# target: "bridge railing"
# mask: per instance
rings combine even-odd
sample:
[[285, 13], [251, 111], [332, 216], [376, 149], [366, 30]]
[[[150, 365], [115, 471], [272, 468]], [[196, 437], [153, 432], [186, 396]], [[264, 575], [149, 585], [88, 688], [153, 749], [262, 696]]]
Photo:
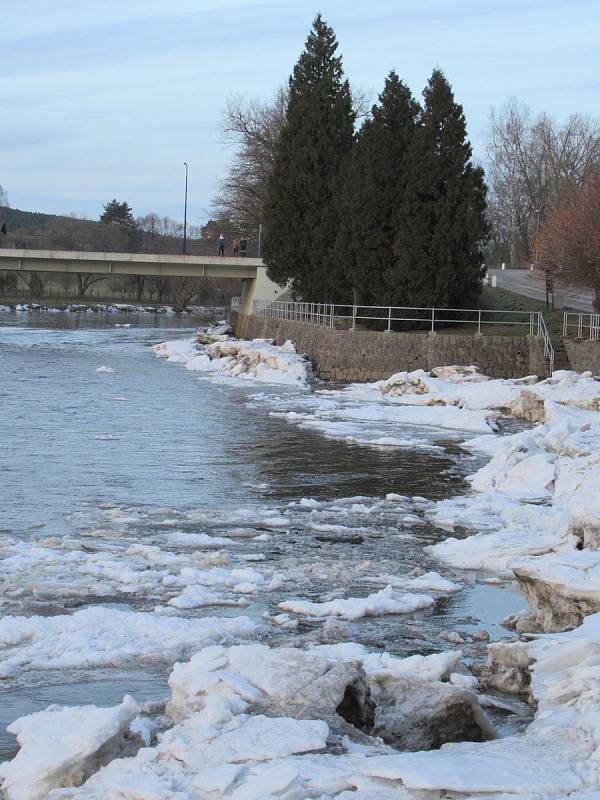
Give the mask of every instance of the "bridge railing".
[[594, 341], [600, 341], [600, 313], [586, 313], [564, 312], [563, 319], [563, 336], [581, 339], [588, 339]]
[[[129, 238], [119, 230], [118, 226], [107, 226], [105, 231], [99, 224], [99, 230], [90, 238], [81, 237], [77, 238], [52, 233], [26, 234], [16, 233], [0, 234], [0, 250], [22, 249], [27, 250], [60, 250], [78, 252], [115, 252], [149, 254], [182, 255], [182, 237], [154, 235], [146, 231], [134, 230]], [[186, 255], [197, 256], [218, 256], [218, 242], [216, 238], [188, 237], [186, 244]], [[247, 243], [246, 257], [251, 258], [258, 256], [258, 243], [248, 238]], [[227, 238], [225, 245], [225, 257], [233, 257], [233, 241]]]

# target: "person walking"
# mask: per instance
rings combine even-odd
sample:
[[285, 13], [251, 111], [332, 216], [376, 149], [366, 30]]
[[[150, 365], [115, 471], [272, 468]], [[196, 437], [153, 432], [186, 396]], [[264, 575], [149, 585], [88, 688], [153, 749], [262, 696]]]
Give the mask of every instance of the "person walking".
[[6, 245], [8, 233], [7, 226], [5, 222], [3, 222], [0, 228], [0, 247], [5, 247]]
[[247, 241], [244, 237], [240, 242], [240, 253], [241, 257], [245, 257], [246, 255], [247, 245]]
[[218, 252], [218, 256], [224, 256], [225, 241], [225, 237], [223, 232], [221, 232], [219, 236]]
[[233, 241], [233, 254], [235, 258], [239, 255], [240, 239], [236, 237]]

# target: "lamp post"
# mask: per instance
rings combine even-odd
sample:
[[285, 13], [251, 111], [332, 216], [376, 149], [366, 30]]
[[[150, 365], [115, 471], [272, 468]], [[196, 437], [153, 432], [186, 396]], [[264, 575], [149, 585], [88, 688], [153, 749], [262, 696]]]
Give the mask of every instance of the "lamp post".
[[536, 232], [535, 247], [534, 260], [535, 270], [539, 269], [538, 268], [538, 256], [539, 242], [540, 222], [540, 218], [541, 208], [535, 208], [536, 218]]
[[183, 243], [182, 252], [185, 257], [186, 253], [187, 226], [187, 207], [188, 185], [188, 163], [184, 161], [185, 171], [185, 190], [184, 213], [184, 220], [183, 239]]

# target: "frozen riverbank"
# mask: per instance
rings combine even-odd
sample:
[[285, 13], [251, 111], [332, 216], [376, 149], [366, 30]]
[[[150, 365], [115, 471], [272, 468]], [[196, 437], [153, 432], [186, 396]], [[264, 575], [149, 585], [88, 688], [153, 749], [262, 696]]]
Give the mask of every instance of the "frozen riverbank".
[[[113, 709], [56, 709], [19, 721], [12, 726], [22, 749], [14, 760], [0, 768], [7, 798], [438, 798], [443, 791], [465, 796], [562, 797], [567, 791], [590, 791], [597, 777], [587, 762], [593, 750], [595, 699], [588, 680], [597, 631], [590, 616], [583, 628], [568, 634], [547, 634], [530, 642], [492, 644], [490, 668], [478, 669], [489, 633], [465, 612], [480, 574], [440, 563], [441, 574], [422, 556], [430, 544], [433, 558], [447, 529], [486, 525], [495, 536], [493, 515], [476, 505], [483, 494], [499, 493], [472, 480], [473, 492], [443, 501], [408, 491], [325, 499], [299, 495], [285, 503], [228, 504], [226, 508], [152, 507], [150, 504], [98, 503], [76, 512], [76, 530], [66, 537], [35, 530], [17, 542], [4, 538], [5, 616], [0, 620], [5, 681], [17, 686], [41, 673], [179, 662], [172, 670], [168, 703], [145, 704], [126, 699]], [[305, 449], [312, 441], [337, 442], [354, 454], [352, 467], [387, 458], [389, 470], [406, 452], [416, 476], [427, 464], [445, 464], [429, 481], [459, 484], [468, 464], [484, 480], [485, 461], [513, 438], [554, 424], [561, 414], [594, 414], [585, 410], [594, 382], [586, 385], [573, 377], [550, 384], [484, 381], [455, 371], [438, 377], [418, 373], [367, 386], [310, 389], [310, 370], [292, 348], [274, 349], [268, 342], [237, 343], [226, 338], [200, 349], [180, 344], [162, 348], [162, 355], [187, 366], [197, 361], [192, 374], [217, 385], [224, 403], [224, 384], [262, 389], [242, 396], [246, 414], [260, 415], [280, 437], [288, 430]], [[540, 706], [534, 723], [523, 734], [498, 739], [492, 710], [501, 706], [524, 715], [523, 703], [494, 693], [497, 687], [528, 691]], [[540, 400], [545, 420], [538, 427], [506, 436], [506, 403], [523, 402], [522, 391], [548, 393]], [[504, 492], [514, 506], [512, 515], [551, 507], [554, 495], [542, 477], [526, 496]], [[122, 380], [123, 367], [103, 356], [103, 363], [115, 371], [99, 374], [95, 392], [114, 394], [113, 382]], [[478, 433], [477, 450], [465, 450], [460, 470], [446, 454]], [[64, 747], [50, 750], [46, 743], [60, 732]], [[122, 439], [99, 442], [98, 447], [123, 448]], [[546, 407], [556, 406], [555, 422], [546, 420]], [[511, 574], [509, 561], [499, 566], [500, 578]], [[494, 583], [475, 587], [492, 592]]]
[[[600, 610], [600, 471], [600, 383], [589, 373], [557, 372], [549, 379], [489, 380], [473, 368], [449, 367], [426, 372], [398, 373], [386, 381], [313, 392], [299, 403], [297, 398], [269, 398], [269, 406], [294, 406], [294, 410], [270, 410], [292, 423], [332, 436], [377, 446], [404, 447], [414, 444], [406, 429], [469, 431], [483, 435], [462, 441], [463, 449], [491, 459], [468, 479], [476, 493], [442, 501], [428, 512], [433, 522], [446, 531], [458, 526], [475, 536], [452, 538], [428, 548], [433, 557], [456, 568], [487, 570], [518, 577], [535, 612], [514, 622], [522, 629], [560, 630], [578, 625], [586, 614]], [[263, 339], [242, 343], [219, 335], [220, 341], [169, 343], [155, 347], [157, 354], [203, 371], [260, 380], [307, 384], [309, 369], [290, 343], [279, 349]], [[497, 436], [503, 417], [513, 417], [534, 426], [510, 435]], [[364, 435], [368, 424], [388, 428], [389, 434], [380, 436]], [[402, 425], [403, 438], [390, 433]], [[421, 439], [417, 446], [436, 446]]]
[[[7, 800], [30, 798], [94, 800], [149, 798], [318, 798], [325, 800], [391, 800], [443, 796], [515, 798], [592, 798], [600, 780], [597, 757], [599, 731], [597, 666], [591, 667], [590, 658], [598, 646], [600, 615], [594, 615], [576, 632], [541, 636], [531, 643], [510, 645], [513, 664], [531, 664], [531, 695], [539, 705], [535, 720], [522, 735], [491, 741], [459, 653], [401, 660], [381, 654], [371, 655], [358, 645], [339, 645], [302, 650], [286, 648], [270, 649], [261, 645], [206, 648], [184, 664], [176, 664], [170, 679], [171, 697], [165, 707], [139, 709], [129, 697], [114, 709], [54, 709], [12, 725], [22, 745], [18, 757], [0, 768]], [[385, 739], [404, 750], [416, 750], [426, 742], [419, 738], [428, 727], [442, 730], [452, 710], [480, 731], [480, 741], [448, 745], [439, 750], [397, 752]], [[40, 747], [46, 736], [59, 733], [65, 744], [57, 753]], [[85, 780], [80, 788], [50, 790]]]
[[[142, 313], [155, 314], [176, 314], [175, 310], [172, 306], [161, 304], [155, 305], [145, 304], [90, 302], [68, 303], [57, 305], [29, 302], [27, 303], [15, 303], [8, 305], [0, 304], [0, 312], [5, 312], [49, 314], [67, 313], [78, 314], [82, 313], [99, 314], [138, 314]], [[205, 316], [223, 311], [221, 307], [189, 306], [187, 310], [181, 313]]]

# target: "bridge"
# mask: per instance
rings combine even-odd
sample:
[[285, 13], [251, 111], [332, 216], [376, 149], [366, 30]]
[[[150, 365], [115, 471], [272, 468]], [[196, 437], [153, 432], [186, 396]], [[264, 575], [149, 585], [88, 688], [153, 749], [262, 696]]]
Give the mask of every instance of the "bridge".
[[0, 270], [72, 273], [89, 273], [93, 274], [168, 277], [240, 278], [244, 281], [240, 309], [241, 313], [251, 313], [254, 300], [272, 302], [284, 293], [285, 289], [273, 283], [266, 275], [267, 268], [260, 258], [136, 253], [19, 249], [0, 249]]

